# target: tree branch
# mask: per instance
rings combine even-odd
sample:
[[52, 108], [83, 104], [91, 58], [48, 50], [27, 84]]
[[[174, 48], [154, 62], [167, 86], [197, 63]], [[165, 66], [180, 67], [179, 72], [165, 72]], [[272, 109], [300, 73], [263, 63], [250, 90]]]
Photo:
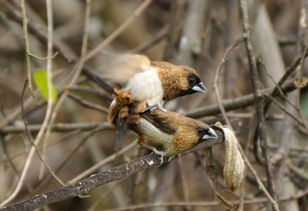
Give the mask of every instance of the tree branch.
[[[223, 100], [222, 103], [225, 110], [228, 111], [247, 107], [254, 104], [255, 102], [254, 96], [253, 94], [249, 94], [247, 95], [235, 98], [228, 100]], [[198, 118], [206, 116], [219, 114], [220, 112], [219, 106], [215, 104], [216, 105], [212, 105], [203, 107], [187, 112], [183, 114], [192, 118]], [[303, 88], [308, 86], [308, 78], [306, 77], [302, 77], [300, 78], [292, 79], [287, 83], [280, 88], [285, 92], [290, 92], [298, 88]], [[280, 93], [274, 93], [272, 92], [273, 88], [268, 88], [270, 89], [264, 89], [260, 90], [260, 94], [257, 98], [262, 98], [266, 96], [267, 94], [272, 93], [277, 97]]]
[[[92, 123], [86, 122], [88, 123], [60, 123], [56, 124], [52, 127], [52, 131], [61, 132], [65, 132], [79, 129], [82, 130], [90, 130], [100, 126], [105, 125], [104, 129], [110, 130], [114, 128], [108, 123]], [[255, 102], [253, 93], [247, 95], [236, 98], [222, 101], [223, 106], [226, 111], [229, 111], [247, 107], [253, 105]], [[198, 118], [212, 115], [216, 115], [220, 113], [219, 105], [215, 104], [210, 106], [202, 107], [185, 113], [183, 114], [192, 118]], [[302, 77], [291, 80], [283, 86], [281, 88], [282, 91], [286, 93], [294, 90], [303, 88], [308, 87], [308, 77]], [[5, 134], [10, 133], [20, 133], [25, 131], [23, 126], [5, 126], [7, 127], [0, 128], [0, 132]], [[274, 88], [260, 90], [260, 98], [267, 98]], [[40, 129], [41, 125], [29, 125], [28, 128], [30, 132], [36, 132]], [[275, 93], [276, 98], [280, 93]]]
[[[113, 130], [113, 126], [109, 123], [103, 122], [104, 123], [92, 122], [86, 122], [84, 123], [58, 123], [53, 125], [52, 127], [52, 131], [57, 132], [67, 132], [77, 130], [88, 131], [100, 127], [104, 130]], [[17, 125], [19, 126], [7, 126], [3, 128], [0, 129], [0, 133], [8, 134], [9, 133], [21, 133], [25, 132], [25, 126], [21, 126]], [[29, 132], [35, 132], [39, 131], [42, 125], [38, 124], [39, 125], [28, 125], [28, 128]]]
[[[153, 167], [160, 164], [160, 160], [158, 155], [152, 153], [145, 156], [136, 159], [130, 162], [96, 174], [91, 175], [91, 176], [84, 179], [79, 182], [63, 187], [58, 188], [35, 196], [27, 200], [13, 204], [13, 205], [1, 208], [0, 211], [33, 210], [39, 208], [46, 205], [61, 201], [87, 193], [93, 189], [108, 183], [119, 180], [125, 179], [139, 172]], [[219, 130], [214, 131], [219, 135], [219, 139], [212, 139], [201, 143], [196, 146], [190, 150], [182, 154], [183, 156], [201, 149], [208, 148], [215, 144], [222, 143], [224, 138], [222, 132]]]

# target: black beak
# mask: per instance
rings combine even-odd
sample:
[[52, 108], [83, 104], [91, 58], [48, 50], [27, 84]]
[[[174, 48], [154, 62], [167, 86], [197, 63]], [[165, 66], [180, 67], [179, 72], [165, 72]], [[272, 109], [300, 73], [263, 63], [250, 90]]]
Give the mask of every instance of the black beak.
[[193, 86], [192, 89], [193, 90], [197, 92], [201, 92], [206, 93], [207, 92], [207, 88], [203, 85], [203, 82], [201, 82], [198, 84]]

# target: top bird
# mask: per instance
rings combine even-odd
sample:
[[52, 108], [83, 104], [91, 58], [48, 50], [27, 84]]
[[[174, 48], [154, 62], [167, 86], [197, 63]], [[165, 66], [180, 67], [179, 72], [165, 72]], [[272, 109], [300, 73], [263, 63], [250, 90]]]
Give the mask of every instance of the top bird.
[[[123, 90], [130, 92], [134, 100], [145, 103], [145, 108], [153, 106], [157, 106], [161, 109], [165, 102], [176, 98], [182, 96], [198, 92], [206, 92], [206, 89], [202, 82], [198, 73], [194, 69], [187, 66], [182, 66], [174, 65], [170, 63], [161, 61], [150, 61], [147, 56], [139, 55], [124, 55], [119, 59], [108, 69], [107, 73], [104, 77], [109, 79], [119, 84], [124, 84], [126, 81], [126, 85]], [[115, 98], [111, 105], [109, 111], [109, 120], [115, 124], [115, 120], [118, 112], [121, 107]]]

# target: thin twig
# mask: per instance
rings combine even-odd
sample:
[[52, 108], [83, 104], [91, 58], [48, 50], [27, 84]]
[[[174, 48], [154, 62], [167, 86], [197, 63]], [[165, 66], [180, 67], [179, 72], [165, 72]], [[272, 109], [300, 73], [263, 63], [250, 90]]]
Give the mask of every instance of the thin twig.
[[[253, 47], [251, 42], [250, 29], [249, 19], [248, 15], [247, 0], [240, 0], [241, 11], [243, 19], [243, 27], [245, 42], [246, 51], [247, 55], [251, 79], [252, 86], [254, 95], [256, 110], [256, 129], [254, 139], [254, 143], [256, 143], [260, 136], [261, 147], [265, 158], [266, 163], [265, 168], [266, 166], [266, 173], [268, 180], [268, 187], [270, 192], [275, 200], [276, 196], [273, 180], [272, 166], [267, 149], [267, 143], [266, 138], [263, 127], [264, 123], [263, 106], [262, 102], [259, 97], [260, 95], [260, 88], [256, 66], [256, 60], [253, 53]], [[279, 210], [278, 206], [273, 208], [277, 211]], [[273, 204], [274, 207], [277, 204]]]
[[163, 59], [164, 60], [168, 61], [172, 60], [175, 55], [177, 48], [178, 50], [178, 45], [183, 27], [183, 20], [185, 16], [185, 6], [186, 0], [174, 0], [176, 1], [172, 1], [172, 5], [170, 15], [170, 19], [168, 24], [167, 41], [167, 46], [165, 47]]
[[[7, 160], [14, 173], [17, 177], [18, 178], [20, 178], [20, 173], [17, 167], [14, 163], [13, 160], [14, 158], [10, 156], [10, 152], [9, 154], [6, 144], [7, 143], [3, 140], [3, 136], [0, 136], [0, 145], [2, 148], [2, 150], [3, 154], [6, 158], [6, 162]], [[28, 190], [30, 194], [31, 193], [33, 192], [33, 188], [30, 186], [31, 185], [27, 183], [25, 184], [27, 189]], [[4, 161], [5, 163], [5, 160], [3, 160]], [[4, 168], [4, 165], [3, 166]]]
[[[59, 165], [55, 170], [55, 172], [59, 172], [64, 166], [67, 162], [71, 160], [73, 156], [86, 142], [92, 136], [96, 133], [102, 130], [102, 127], [97, 127], [99, 128], [96, 128], [91, 131], [79, 141], [79, 142], [71, 151], [62, 161]], [[35, 190], [36, 191], [40, 188], [45, 185], [49, 182], [51, 177], [49, 176], [47, 177], [45, 177], [43, 181], [39, 184]]]
[[155, 45], [161, 41], [166, 37], [168, 31], [168, 27], [164, 27], [150, 40], [143, 44], [139, 46], [130, 51], [133, 53], [141, 53], [147, 51], [147, 50]]
[[228, 124], [230, 128], [232, 128], [231, 124], [227, 117], [225, 109], [223, 105], [219, 91], [218, 82], [220, 74], [221, 71], [224, 64], [228, 58], [229, 53], [245, 39], [241, 38], [240, 38], [233, 44], [229, 47], [228, 47], [223, 56], [220, 63], [217, 68], [214, 80], [213, 87], [215, 91], [215, 94], [218, 105], [221, 112], [227, 124]]
[[[34, 145], [38, 146], [41, 141], [48, 124], [52, 109], [52, 80], [51, 82], [52, 76], [52, 68], [53, 36], [53, 24], [52, 5], [51, 0], [46, 0], [47, 15], [48, 29], [48, 35], [47, 56], [47, 73], [48, 95], [48, 102], [46, 114], [41, 128], [35, 140], [34, 141]], [[35, 147], [31, 147], [31, 149], [24, 165], [24, 167], [17, 185], [13, 193], [11, 193], [9, 197], [0, 204], [0, 208], [1, 207], [7, 204], [15, 198], [20, 190], [21, 190], [23, 183], [28, 172], [31, 162], [35, 154]]]
[[204, 0], [195, 0], [193, 1], [188, 1], [187, 10], [186, 14], [183, 21], [183, 30], [181, 34], [180, 41], [178, 47], [179, 49], [176, 57], [176, 61], [180, 63], [185, 65], [192, 66], [194, 59], [194, 54], [200, 54], [202, 47], [202, 41], [201, 43], [202, 36], [202, 32], [205, 26], [204, 21], [204, 15], [206, 14], [206, 10], [208, 5], [208, 1]]
[[[73, 86], [76, 82], [81, 72], [84, 65], [84, 63], [83, 59], [86, 54], [88, 46], [88, 28], [91, 12], [91, 5], [92, 1], [91, 0], [87, 0], [86, 7], [85, 21], [83, 39], [82, 38], [81, 55], [81, 60], [77, 63], [73, 69], [74, 74], [67, 87]], [[51, 115], [49, 127], [48, 125], [46, 132], [45, 138], [47, 141], [49, 137], [51, 132], [52, 125], [54, 124], [57, 114], [61, 107], [69, 92], [65, 90], [56, 104], [54, 109]], [[42, 172], [40, 172], [40, 179], [42, 176]], [[44, 150], [46, 147], [43, 147], [43, 151], [46, 151]], [[47, 144], [43, 145], [47, 146]]]
[[[213, 173], [213, 169], [210, 174], [209, 172], [210, 168], [212, 168], [214, 164], [213, 163], [213, 157], [211, 149], [206, 149], [205, 151], [206, 155], [205, 153], [206, 158], [205, 159], [203, 158], [199, 155], [196, 156], [199, 161], [197, 162], [201, 163], [201, 165], [207, 177], [206, 177], [208, 182], [209, 182], [211, 188], [218, 200], [220, 204], [221, 205], [226, 208], [232, 210], [239, 206], [236, 204], [234, 204], [221, 195], [218, 191], [216, 187], [215, 183], [218, 179], [218, 174]], [[206, 162], [202, 161], [205, 160], [206, 160]]]
[[108, 114], [108, 109], [96, 104], [92, 103], [81, 98], [76, 96], [77, 95], [69, 94], [68, 95], [69, 99], [70, 98], [79, 104], [85, 107], [101, 112], [106, 114], [107, 112]]
[[[217, 201], [209, 201], [193, 202], [189, 202], [176, 201], [172, 202], [154, 203], [140, 204], [117, 208], [109, 209], [105, 211], [122, 211], [131, 210], [148, 209], [158, 207], [184, 207], [188, 206], [195, 207], [207, 207], [218, 206], [221, 204]], [[282, 198], [277, 201], [282, 202], [283, 202], [301, 198], [308, 194], [308, 189], [304, 191], [302, 191], [294, 195]], [[244, 200], [243, 203], [246, 204], [256, 204], [265, 203], [269, 200], [266, 198], [253, 198], [255, 199]], [[240, 201], [231, 201], [232, 204], [236, 204], [240, 203]]]
[[42, 153], [39, 150], [37, 146], [37, 145], [34, 144], [33, 138], [31, 134], [28, 129], [28, 124], [25, 117], [24, 112], [23, 100], [27, 84], [27, 82], [26, 80], [24, 87], [23, 87], [21, 104], [22, 106], [22, 118], [24, 123], [25, 129], [25, 133], [28, 140], [32, 145], [33, 148], [34, 146], [37, 155], [42, 164], [42, 166], [46, 168], [50, 174], [57, 182], [63, 186], [64, 186], [64, 183], [62, 181], [55, 173], [47, 163], [46, 160], [46, 158], [44, 158]]
[[137, 142], [135, 141], [125, 147], [116, 153], [113, 154], [104, 159], [90, 168], [84, 171], [79, 175], [75, 177], [69, 181], [68, 180], [68, 184], [72, 184], [75, 183], [80, 180], [88, 176], [92, 173], [93, 173], [106, 164], [114, 160], [120, 156], [131, 150], [131, 149], [137, 145]]
[[[53, 125], [52, 127], [52, 131], [57, 132], [66, 132], [78, 130], [85, 131], [91, 130], [98, 127], [103, 126], [105, 131], [106, 130], [113, 130], [114, 128], [110, 123], [102, 122], [85, 122], [81, 123], [58, 123]], [[23, 126], [8, 126], [1, 129], [0, 128], [0, 133], [6, 134], [11, 133], [24, 133], [25, 131], [25, 127]], [[43, 125], [39, 124], [37, 125], [28, 125], [28, 130], [31, 132], [38, 132], [42, 126]]]
[[[58, 144], [62, 141], [70, 137], [71, 136], [77, 135], [78, 134], [82, 132], [81, 130], [74, 130], [72, 131], [68, 131], [70, 132], [66, 133], [63, 135], [53, 143], [48, 146], [48, 148], [54, 146]], [[26, 152], [19, 152], [21, 153], [17, 153], [13, 155], [10, 159], [13, 160], [20, 158], [22, 156], [26, 156], [24, 155], [28, 153]], [[4, 164], [8, 162], [9, 162], [11, 161], [7, 158], [2, 160], [1, 159], [0, 164]], [[39, 147], [38, 149], [40, 150], [41, 148]]]
[[[184, 198], [184, 200], [182, 201], [188, 202], [190, 201], [190, 197], [189, 190], [187, 182], [187, 176], [185, 170], [184, 172], [185, 167], [184, 166], [183, 161], [180, 157], [177, 162], [179, 169], [180, 178], [181, 182], [181, 188], [183, 192]], [[188, 206], [184, 208], [186, 208], [186, 210], [192, 210], [191, 207]]]
[[[308, 132], [308, 126], [306, 121], [302, 113], [298, 107], [298, 106], [295, 105], [293, 101], [292, 103], [288, 98], [283, 92], [281, 89], [281, 88], [275, 81], [271, 75], [270, 75], [261, 61], [258, 61], [258, 65], [259, 64], [264, 68], [265, 72], [275, 85], [277, 90], [282, 98], [295, 109], [301, 119], [303, 125]], [[272, 97], [272, 96], [266, 95], [270, 97], [270, 101]], [[290, 112], [287, 113], [291, 114]]]
[[28, 33], [28, 20], [26, 12], [25, 1], [26, 0], [21, 0], [21, 5], [20, 5], [22, 9], [23, 23], [23, 29], [24, 37], [25, 47], [26, 53], [25, 51], [26, 59], [26, 63], [27, 75], [29, 83], [28, 83], [31, 93], [33, 93], [32, 80], [31, 73], [32, 75], [31, 68], [31, 60], [30, 56], [28, 52], [30, 52], [30, 47]]
[[288, 168], [298, 176], [302, 178], [307, 181], [308, 181], [308, 175], [305, 171], [294, 164], [293, 164], [291, 160], [289, 160], [291, 159], [287, 160], [287, 164]]
[[300, 125], [304, 127], [307, 131], [306, 124], [300, 120], [290, 112], [280, 103], [279, 102], [279, 101], [267, 94], [266, 95], [267, 99], [268, 98], [283, 111], [289, 116], [296, 122]]
[[78, 86], [74, 86], [69, 88], [71, 92], [72, 91], [84, 93], [88, 95], [92, 95], [99, 98], [103, 100], [106, 100], [108, 104], [109, 103], [113, 100], [112, 99], [111, 96], [106, 94], [105, 92], [99, 89], [93, 89], [93, 87], [89, 88], [91, 87]]
[[[69, 63], [75, 62], [79, 61], [77, 56], [71, 48], [64, 42], [63, 42], [55, 37], [53, 44], [56, 50], [60, 51], [62, 55]], [[48, 38], [46, 26], [41, 24], [42, 23], [39, 24], [31, 20], [32, 21], [28, 22], [29, 32], [31, 33], [41, 41], [41, 42], [46, 43], [48, 42]], [[11, 18], [11, 20], [12, 20], [21, 25], [23, 24], [23, 20], [22, 15], [21, 15], [11, 6], [9, 2], [4, 1], [0, 1], [0, 5], [1, 4], [6, 8], [6, 12], [7, 16]], [[10, 113], [5, 119], [1, 120], [0, 124], [0, 128], [1, 128], [7, 125], [13, 121], [20, 115], [21, 111], [20, 107], [17, 107], [17, 109]], [[31, 97], [25, 101], [25, 107], [27, 107], [34, 101]], [[113, 89], [109, 87], [104, 87], [104, 88], [107, 92], [112, 93]], [[83, 68], [84, 71], [89, 71], [89, 68]], [[35, 13], [34, 16], [38, 16]]]
[[[272, 96], [277, 94], [279, 91], [279, 87], [281, 87], [283, 85], [296, 69], [308, 55], [308, 49], [306, 49], [306, 50], [303, 54], [303, 55], [298, 57], [292, 65], [288, 67], [285, 73], [281, 79], [279, 81], [276, 86], [276, 87], [271, 93]], [[267, 112], [270, 105], [271, 101], [267, 101], [269, 102], [265, 102], [264, 111], [265, 114]]]
[[84, 57], [83, 62], [85, 62], [91, 59], [104, 48], [109, 44], [116, 38], [126, 29], [137, 19], [148, 6], [152, 1], [153, 0], [145, 0], [133, 13], [127, 20], [123, 23], [110, 35], [104, 40], [100, 43]]
[[277, 202], [275, 199], [273, 199], [269, 192], [268, 192], [263, 184], [256, 171], [253, 167], [252, 165], [244, 153], [242, 149], [239, 144], [239, 147], [240, 151], [245, 163], [248, 167], [251, 172], [255, 178], [258, 184], [258, 186], [264, 193], [269, 200], [272, 204], [274, 209], [277, 211], [279, 211], [280, 210]]

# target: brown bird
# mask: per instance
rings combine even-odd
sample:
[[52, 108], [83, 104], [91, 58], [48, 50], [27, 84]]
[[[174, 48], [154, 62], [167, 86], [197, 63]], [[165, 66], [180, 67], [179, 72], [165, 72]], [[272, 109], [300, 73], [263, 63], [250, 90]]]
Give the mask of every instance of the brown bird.
[[[187, 117], [174, 112], [167, 111], [163, 111], [159, 109], [151, 109], [153, 110], [148, 110], [142, 113], [129, 115], [127, 121], [129, 128], [139, 135], [139, 143], [140, 145], [150, 149], [154, 152], [161, 155], [161, 162], [163, 162], [163, 157], [166, 156], [170, 159], [190, 149], [199, 143], [206, 140], [219, 138], [212, 128], [204, 122]], [[159, 147], [161, 151], [157, 150]]]
[[[147, 56], [137, 55], [125, 55], [117, 64], [111, 65], [110, 70], [105, 76], [106, 78], [110, 77], [114, 81], [121, 83], [128, 82], [123, 90], [124, 90], [129, 92], [134, 100], [144, 103], [144, 107], [155, 106], [163, 110], [162, 107], [165, 102], [179, 97], [197, 92], [206, 92], [206, 89], [201, 80], [197, 72], [193, 69], [187, 66], [178, 66], [167, 62], [159, 61], [150, 61]], [[109, 115], [109, 120], [115, 124], [121, 104], [115, 98], [110, 106]]]

